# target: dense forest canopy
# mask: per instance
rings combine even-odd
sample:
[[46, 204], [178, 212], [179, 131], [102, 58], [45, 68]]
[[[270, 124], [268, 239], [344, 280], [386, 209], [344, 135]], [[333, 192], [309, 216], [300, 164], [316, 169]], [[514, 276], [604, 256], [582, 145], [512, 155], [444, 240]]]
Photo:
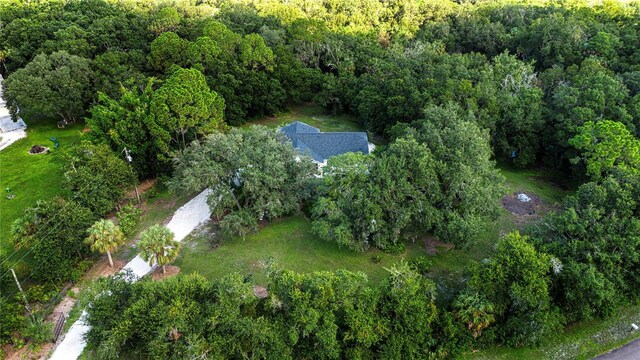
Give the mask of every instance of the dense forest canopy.
[[[182, 0], [170, 1], [118, 0], [14, 1], [0, 3], [0, 65], [4, 94], [12, 115], [31, 123], [86, 123], [88, 140], [74, 151], [65, 166], [65, 198], [42, 199], [13, 224], [11, 237], [17, 249], [28, 249], [42, 266], [32, 274], [39, 281], [58, 284], [78, 276], [77, 268], [89, 254], [85, 230], [98, 218], [111, 211], [137, 179], [167, 176], [171, 189], [189, 192], [213, 188], [210, 204], [225, 233], [243, 235], [257, 231], [259, 222], [305, 210], [318, 237], [363, 252], [372, 247], [395, 253], [427, 232], [462, 249], [473, 244], [481, 231], [497, 219], [503, 179], [495, 165], [552, 169], [582, 186], [532, 228], [500, 236], [490, 259], [470, 265], [454, 298], [436, 305], [437, 286], [427, 277], [428, 261], [395, 265], [381, 287], [369, 286], [363, 274], [345, 272], [300, 274], [270, 267], [268, 299], [256, 299], [249, 284], [236, 274], [211, 283], [195, 275], [161, 283], [106, 280], [96, 287], [96, 296], [108, 286], [110, 294], [97, 297], [89, 313], [88, 347], [102, 357], [182, 358], [186, 356], [314, 358], [453, 358], [472, 347], [537, 345], [563, 325], [612, 314], [619, 305], [638, 302], [640, 258], [640, 7], [637, 3], [572, 1], [324, 0]], [[330, 160], [320, 181], [309, 158], [298, 159], [282, 135], [263, 127], [239, 128], [243, 124], [303, 102], [315, 102], [329, 113], [352, 115], [367, 132], [385, 139], [373, 155], [348, 154]], [[2, 312], [17, 316], [1, 318], [0, 337], [4, 342], [25, 325], [15, 300], [1, 297]], [[46, 233], [50, 217], [61, 224], [52, 235]], [[127, 165], [118, 155], [126, 149], [134, 155]], [[90, 185], [91, 197], [74, 193]], [[111, 180], [96, 185], [94, 178]]]
[[[472, 4], [443, 1], [332, 1], [221, 0], [200, 2], [181, 1], [169, 3], [86, 1], [5, 2], [0, 11], [0, 64], [6, 80], [5, 93], [13, 111], [26, 118], [50, 117], [70, 121], [96, 118], [92, 105], [131, 102], [131, 93], [142, 91], [152, 77], [157, 89], [176, 67], [196, 69], [202, 73], [209, 88], [223, 98], [225, 123], [235, 126], [260, 115], [270, 115], [298, 101], [316, 101], [331, 111], [354, 114], [372, 132], [384, 134], [395, 124], [421, 119], [425, 107], [453, 103], [474, 114], [478, 124], [489, 130], [495, 156], [525, 167], [541, 162], [553, 166], [566, 166], [579, 152], [567, 142], [585, 122], [607, 120], [620, 122], [633, 134], [638, 136], [640, 111], [640, 58], [637, 5], [606, 1], [593, 7], [579, 1], [541, 2], [519, 2], [483, 1]], [[104, 137], [113, 147], [120, 146], [117, 133]], [[31, 87], [41, 89], [38, 98], [29, 97]], [[576, 164], [577, 175], [584, 172], [584, 167]], [[154, 170], [140, 169], [143, 175]], [[178, 139], [171, 140], [179, 149]]]

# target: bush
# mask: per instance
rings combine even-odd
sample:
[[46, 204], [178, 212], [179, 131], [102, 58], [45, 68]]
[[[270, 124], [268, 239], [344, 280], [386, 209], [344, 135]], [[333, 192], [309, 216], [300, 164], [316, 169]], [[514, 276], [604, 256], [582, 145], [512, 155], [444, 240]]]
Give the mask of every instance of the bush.
[[419, 273], [423, 275], [425, 275], [429, 272], [432, 265], [432, 263], [430, 259], [429, 259], [425, 256], [420, 256], [410, 261], [410, 267]]
[[76, 268], [71, 272], [71, 281], [75, 283], [76, 282], [81, 279], [88, 270], [93, 264], [93, 261], [89, 260], [83, 260], [78, 263]]
[[26, 290], [26, 295], [30, 303], [34, 302], [45, 303], [49, 302], [58, 292], [54, 285], [35, 285]]
[[121, 211], [117, 212], [116, 216], [118, 220], [118, 225], [122, 231], [127, 237], [133, 235], [133, 231], [139, 220], [139, 218], [143, 211], [132, 204], [128, 204], [123, 207]]
[[27, 325], [24, 331], [24, 337], [32, 341], [35, 345], [39, 345], [52, 340], [53, 329], [52, 328], [52, 324], [45, 321], [45, 316], [41, 314], [37, 314], [32, 317], [28, 317], [27, 321]]
[[256, 219], [252, 215], [249, 211], [245, 210], [241, 210], [227, 215], [219, 224], [222, 231], [226, 236], [232, 236], [234, 235], [243, 236], [256, 232], [258, 229], [258, 224]]
[[390, 254], [398, 254], [404, 252], [405, 248], [405, 244], [401, 242], [397, 242], [393, 243], [390, 243], [386, 245], [384, 249], [382, 249], [385, 253]]
[[12, 339], [12, 333], [21, 333], [25, 326], [25, 320], [23, 315], [24, 311], [24, 307], [20, 303], [11, 301], [5, 297], [0, 297], [0, 344], [11, 342], [17, 345], [16, 343], [16, 339]]
[[371, 256], [371, 262], [376, 264], [381, 262], [382, 258], [382, 255], [378, 254], [376, 255]]

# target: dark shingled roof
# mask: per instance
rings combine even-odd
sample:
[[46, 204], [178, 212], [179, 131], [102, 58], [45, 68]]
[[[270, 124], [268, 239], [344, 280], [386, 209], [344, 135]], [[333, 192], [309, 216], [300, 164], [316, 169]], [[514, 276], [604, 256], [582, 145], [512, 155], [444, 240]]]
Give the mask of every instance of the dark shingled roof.
[[369, 154], [368, 139], [366, 132], [334, 132], [322, 133], [316, 128], [301, 122], [297, 121], [280, 129], [291, 141], [294, 147], [303, 154], [308, 155], [318, 162], [322, 162], [330, 157], [350, 152], [360, 152], [365, 154]]
[[299, 121], [295, 121], [281, 128], [280, 127], [280, 131], [288, 135], [290, 134], [313, 133], [320, 133], [320, 130], [316, 128], [304, 123]]

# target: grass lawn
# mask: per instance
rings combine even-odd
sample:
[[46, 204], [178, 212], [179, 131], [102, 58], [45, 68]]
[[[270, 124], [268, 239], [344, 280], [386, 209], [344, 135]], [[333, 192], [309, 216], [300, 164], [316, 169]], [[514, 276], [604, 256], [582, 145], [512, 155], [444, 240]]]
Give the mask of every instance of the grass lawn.
[[[238, 237], [223, 241], [215, 248], [210, 247], [213, 236], [205, 232], [199, 235], [193, 235], [184, 240], [185, 245], [178, 260], [173, 264], [180, 267], [182, 273], [198, 272], [208, 278], [214, 279], [232, 272], [238, 272], [245, 275], [251, 274], [257, 284], [266, 284], [266, 278], [261, 262], [270, 257], [282, 267], [299, 272], [345, 269], [365, 272], [372, 283], [378, 283], [388, 274], [384, 267], [388, 267], [404, 258], [408, 260], [425, 253], [417, 245], [408, 246], [404, 253], [391, 255], [372, 248], [365, 254], [358, 253], [345, 248], [340, 248], [337, 244], [321, 240], [311, 232], [310, 223], [302, 214], [274, 221], [266, 226], [257, 233], [244, 238]], [[378, 264], [371, 260], [374, 255], [381, 255], [382, 259]]]
[[279, 127], [298, 120], [318, 128], [323, 132], [342, 132], [363, 131], [363, 127], [357, 123], [355, 118], [349, 115], [338, 115], [334, 116], [328, 115], [324, 115], [325, 110], [320, 106], [313, 104], [306, 104], [292, 107], [289, 111], [277, 114], [273, 117], [267, 117], [249, 122], [243, 126], [247, 126], [259, 124], [271, 127]]
[[[310, 223], [302, 214], [274, 221], [256, 233], [245, 238], [239, 237], [222, 240], [219, 244], [216, 235], [207, 230], [193, 235], [184, 241], [186, 245], [175, 265], [179, 266], [184, 273], [198, 272], [211, 279], [216, 278], [231, 272], [239, 272], [246, 275], [252, 274], [256, 281], [261, 282], [265, 280], [261, 262], [267, 258], [272, 258], [283, 267], [300, 272], [343, 269], [366, 272], [375, 284], [387, 275], [385, 268], [402, 259], [411, 259], [421, 255], [429, 256], [433, 263], [432, 277], [439, 281], [458, 281], [471, 261], [478, 261], [490, 255], [495, 242], [500, 236], [517, 229], [514, 216], [504, 210], [501, 215], [494, 223], [490, 224], [474, 245], [469, 250], [455, 249], [448, 250], [444, 244], [437, 246], [438, 252], [434, 255], [426, 254], [423, 243], [409, 244], [404, 254], [392, 255], [373, 249], [363, 254], [339, 247], [333, 243], [322, 241], [311, 232]], [[568, 192], [558, 189], [549, 189], [548, 180], [542, 179], [541, 171], [507, 169], [502, 171], [507, 178], [507, 192], [522, 191], [533, 192], [552, 204], [557, 202]], [[382, 255], [382, 261], [376, 264], [371, 261], [372, 255]]]
[[[27, 129], [27, 137], [19, 140], [0, 152], [0, 188], [2, 192], [0, 199], [0, 249], [9, 254], [14, 251], [9, 242], [9, 234], [12, 222], [21, 215], [24, 209], [33, 205], [39, 200], [53, 197], [62, 193], [61, 184], [63, 177], [64, 154], [75, 144], [79, 143], [83, 125], [68, 126], [64, 129], [58, 129], [56, 125], [43, 122], [29, 125]], [[52, 150], [49, 154], [39, 155], [29, 155], [28, 150], [34, 145], [49, 146]], [[48, 138], [55, 137], [60, 141], [60, 148], [53, 151], [53, 144]], [[5, 190], [8, 186], [12, 192], [16, 197], [10, 200], [6, 198]]]

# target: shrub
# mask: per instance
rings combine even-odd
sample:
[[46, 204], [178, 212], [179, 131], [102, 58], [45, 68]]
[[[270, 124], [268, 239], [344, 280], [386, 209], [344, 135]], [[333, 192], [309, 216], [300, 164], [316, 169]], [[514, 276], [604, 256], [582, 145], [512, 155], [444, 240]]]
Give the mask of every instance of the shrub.
[[39, 345], [51, 341], [52, 337], [52, 324], [45, 321], [45, 317], [41, 314], [37, 314], [32, 317], [28, 317], [27, 321], [27, 325], [24, 331], [24, 337], [32, 341], [35, 345]]
[[137, 207], [132, 204], [128, 204], [123, 207], [121, 211], [117, 212], [116, 216], [118, 220], [118, 225], [122, 231], [127, 237], [133, 235], [133, 231], [139, 220], [140, 215], [143, 213], [142, 209]]
[[431, 268], [432, 264], [431, 260], [429, 259], [425, 256], [420, 256], [410, 261], [410, 267], [419, 273], [423, 275], [427, 274]]

